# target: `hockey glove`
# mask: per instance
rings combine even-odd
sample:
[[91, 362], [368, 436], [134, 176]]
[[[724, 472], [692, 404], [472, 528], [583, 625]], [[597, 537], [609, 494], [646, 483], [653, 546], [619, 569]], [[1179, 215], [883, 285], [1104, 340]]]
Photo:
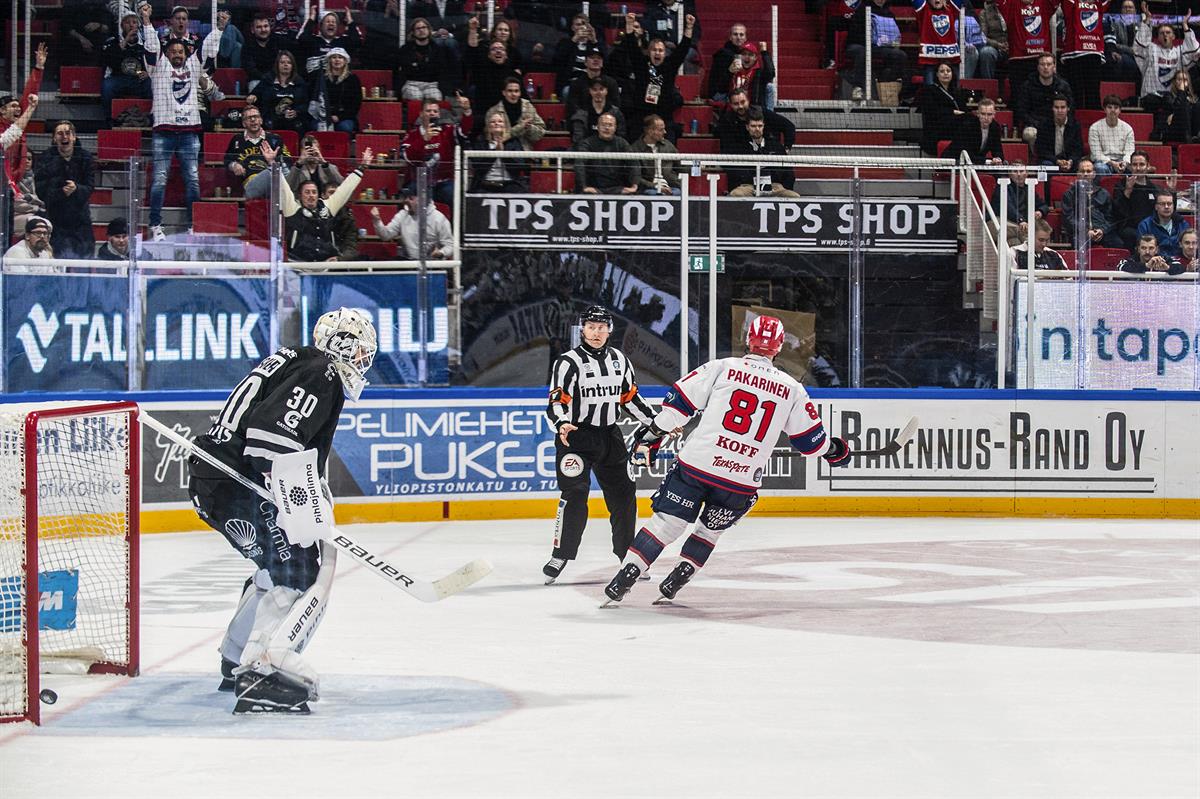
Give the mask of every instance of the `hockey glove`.
[[849, 464], [849, 459], [851, 452], [845, 440], [839, 437], [831, 437], [829, 449], [821, 456], [832, 466], [844, 466]]
[[638, 428], [633, 437], [630, 460], [635, 466], [648, 466], [655, 457], [667, 433], [652, 423]]

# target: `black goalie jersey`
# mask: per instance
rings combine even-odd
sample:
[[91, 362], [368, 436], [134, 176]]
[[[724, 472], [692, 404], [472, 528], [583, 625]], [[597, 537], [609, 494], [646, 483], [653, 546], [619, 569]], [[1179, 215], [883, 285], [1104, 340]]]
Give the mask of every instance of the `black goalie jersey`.
[[[261, 474], [271, 472], [273, 459], [279, 455], [311, 449], [318, 450], [318, 461], [323, 475], [340, 414], [345, 401], [342, 381], [329, 357], [314, 347], [290, 348], [284, 347], [267, 357], [234, 388], [216, 420], [207, 433], [197, 438], [196, 444], [228, 465], [257, 482], [261, 482]], [[207, 478], [224, 477], [213, 468], [193, 458], [191, 467], [196, 476]]]

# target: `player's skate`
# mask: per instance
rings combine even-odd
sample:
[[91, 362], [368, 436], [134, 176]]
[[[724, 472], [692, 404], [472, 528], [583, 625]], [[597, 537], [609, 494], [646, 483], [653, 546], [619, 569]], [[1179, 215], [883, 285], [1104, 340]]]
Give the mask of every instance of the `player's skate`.
[[607, 607], [622, 600], [638, 579], [641, 570], [636, 564], [628, 563], [619, 571], [605, 588], [605, 593], [608, 599], [601, 607]]
[[310, 712], [308, 702], [310, 694], [308, 689], [285, 679], [278, 673], [266, 675], [253, 671], [249, 671], [237, 676], [235, 692], [237, 699], [233, 714], [260, 713], [281, 713], [306, 714]]
[[238, 664], [223, 657], [222, 656], [220, 669], [222, 678], [217, 691], [226, 692], [233, 692], [235, 688], [236, 679], [234, 671]]
[[674, 599], [680, 589], [687, 584], [695, 573], [695, 567], [690, 563], [683, 561], [678, 564], [667, 577], [660, 584], [659, 589], [662, 596], [653, 604], [664, 604]]
[[554, 557], [551, 557], [549, 561], [543, 566], [543, 573], [546, 577], [545, 584], [549, 585], [555, 582], [558, 577], [567, 563], [566, 559]]

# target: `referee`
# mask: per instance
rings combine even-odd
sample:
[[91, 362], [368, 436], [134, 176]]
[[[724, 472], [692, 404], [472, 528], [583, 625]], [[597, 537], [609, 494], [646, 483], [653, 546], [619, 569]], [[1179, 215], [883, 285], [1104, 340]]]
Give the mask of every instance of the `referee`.
[[556, 474], [561, 495], [556, 521], [552, 556], [543, 569], [547, 585], [557, 580], [567, 561], [575, 559], [587, 519], [590, 473], [594, 471], [609, 510], [614, 554], [622, 560], [634, 537], [637, 512], [635, 486], [627, 471], [628, 451], [617, 423], [624, 407], [643, 424], [654, 418], [654, 411], [638, 393], [633, 366], [624, 354], [607, 344], [613, 328], [613, 317], [603, 306], [590, 306], [580, 317], [582, 344], [560, 355], [553, 364], [547, 415], [558, 432], [556, 443]]

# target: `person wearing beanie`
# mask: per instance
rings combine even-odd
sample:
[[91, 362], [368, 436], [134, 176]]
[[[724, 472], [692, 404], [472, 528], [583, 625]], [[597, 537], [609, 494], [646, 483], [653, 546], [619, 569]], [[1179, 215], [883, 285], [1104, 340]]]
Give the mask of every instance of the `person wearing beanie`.
[[357, 117], [362, 101], [362, 85], [360, 79], [350, 71], [350, 55], [343, 47], [332, 47], [325, 56], [325, 67], [315, 87], [313, 103], [310, 112], [319, 130], [332, 130], [354, 133], [357, 129]]
[[118, 218], [109, 222], [107, 228], [107, 242], [101, 246], [97, 255], [98, 260], [117, 261], [124, 261], [129, 259], [129, 231], [127, 221], [123, 218]]
[[12, 274], [21, 273], [29, 274], [36, 273], [52, 273], [58, 271], [54, 266], [49, 265], [43, 266], [9, 264], [7, 259], [38, 259], [49, 260], [55, 257], [49, 241], [54, 227], [49, 220], [40, 216], [32, 216], [26, 221], [24, 238], [10, 248], [5, 254], [4, 272]]

